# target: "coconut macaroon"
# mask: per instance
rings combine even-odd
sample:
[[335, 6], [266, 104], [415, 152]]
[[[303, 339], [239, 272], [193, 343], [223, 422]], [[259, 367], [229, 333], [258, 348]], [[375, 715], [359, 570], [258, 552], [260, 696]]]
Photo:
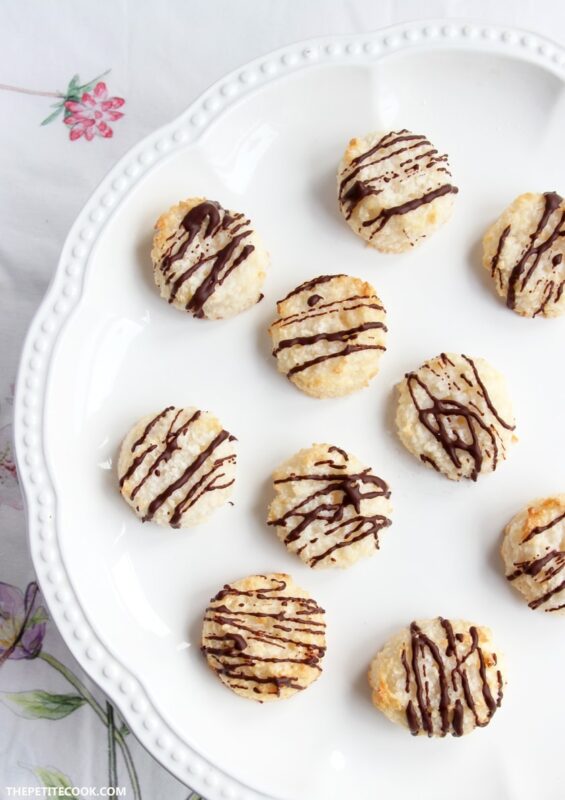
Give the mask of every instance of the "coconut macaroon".
[[483, 265], [492, 276], [497, 293], [505, 300], [507, 307], [524, 317], [554, 317], [565, 313], [565, 200], [554, 192], [548, 192], [544, 194], [530, 193], [522, 194], [508, 207], [486, 233], [483, 242]]
[[234, 447], [235, 437], [225, 431], [219, 421], [210, 413], [193, 408], [177, 408], [170, 406], [158, 414], [144, 417], [136, 423], [124, 439], [118, 461], [118, 472], [121, 495], [143, 521], [151, 521], [176, 528], [190, 527], [202, 522], [218, 507], [229, 499], [235, 479], [236, 454]]
[[401, 253], [419, 244], [450, 218], [457, 189], [451, 182], [451, 174], [447, 155], [439, 153], [425, 136], [404, 130], [374, 133], [350, 141], [338, 169], [338, 199], [341, 212], [353, 231], [378, 250], [387, 253]]
[[501, 552], [505, 567], [506, 577], [521, 594], [532, 609], [564, 615], [565, 611], [565, 493], [534, 502], [514, 516], [505, 529]]
[[162, 297], [179, 309], [187, 311], [200, 318], [219, 319], [231, 317], [245, 310], [259, 301], [269, 259], [268, 255], [250, 222], [243, 213], [227, 211], [219, 203], [201, 198], [192, 198], [176, 204], [157, 220], [151, 255], [153, 264], [155, 281]]
[[379, 547], [379, 533], [391, 524], [390, 515], [392, 510], [389, 486], [355, 457], [338, 447], [326, 444], [316, 444], [300, 451], [280, 466], [272, 475], [276, 496], [269, 507], [268, 524], [276, 527], [277, 535], [290, 551], [298, 556], [312, 568], [337, 567], [348, 567], [362, 557], [373, 555]]
[[202, 651], [210, 667], [225, 685], [240, 696], [262, 702], [287, 698], [306, 688], [321, 675], [321, 664], [326, 648], [324, 610], [286, 574], [268, 574], [251, 576], [225, 585], [211, 601], [205, 615], [202, 634]]
[[413, 735], [426, 735], [430, 737], [461, 736], [488, 724], [502, 701], [504, 688], [506, 683], [502, 658], [495, 649], [490, 629], [460, 620], [450, 620], [439, 618], [415, 621], [392, 637], [372, 661], [368, 675], [374, 705], [392, 721], [408, 728]]
[[453, 480], [465, 478], [476, 480], [478, 475], [494, 471], [500, 462], [506, 458], [509, 447], [516, 440], [514, 415], [504, 378], [484, 359], [452, 354], [444, 353], [426, 362], [416, 371], [408, 373], [398, 387], [398, 400], [396, 421], [399, 437], [406, 448], [427, 466]]
[[365, 387], [378, 372], [380, 359], [386, 348], [386, 312], [373, 287], [360, 279], [344, 275], [328, 275], [319, 277], [302, 284], [277, 303], [279, 317], [269, 328], [279, 371], [284, 374], [300, 389], [308, 395], [319, 398], [343, 396]]

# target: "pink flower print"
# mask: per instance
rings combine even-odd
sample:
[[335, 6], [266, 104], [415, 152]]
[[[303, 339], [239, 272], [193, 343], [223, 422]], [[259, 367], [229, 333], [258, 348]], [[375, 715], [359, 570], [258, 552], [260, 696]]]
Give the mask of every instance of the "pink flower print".
[[23, 505], [17, 478], [16, 469], [11, 450], [11, 425], [6, 425], [0, 429], [0, 505], [6, 505], [17, 510], [22, 510]]
[[41, 91], [15, 86], [0, 84], [0, 90], [54, 98], [56, 102], [51, 104], [52, 112], [40, 123], [44, 127], [60, 117], [69, 129], [69, 137], [72, 142], [83, 137], [89, 142], [96, 136], [110, 139], [113, 135], [113, 130], [108, 123], [119, 120], [124, 114], [119, 109], [126, 103], [122, 97], [109, 97], [106, 84], [102, 80], [111, 70], [107, 70], [88, 82], [81, 84], [79, 74], [73, 76], [64, 92]]
[[117, 121], [123, 116], [123, 112], [116, 110], [124, 106], [125, 100], [119, 97], [109, 97], [105, 82], [98, 82], [91, 92], [84, 92], [80, 100], [66, 100], [64, 104], [66, 111], [64, 123], [70, 127], [70, 139], [73, 141], [84, 136], [87, 141], [91, 141], [96, 135], [105, 138], [113, 137], [113, 130], [107, 123]]

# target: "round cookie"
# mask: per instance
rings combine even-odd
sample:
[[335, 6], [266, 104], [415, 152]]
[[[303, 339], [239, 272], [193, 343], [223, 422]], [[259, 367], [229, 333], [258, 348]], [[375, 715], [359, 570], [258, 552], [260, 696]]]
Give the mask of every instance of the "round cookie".
[[497, 292], [505, 301], [508, 308], [525, 317], [554, 317], [565, 313], [565, 200], [553, 191], [543, 194], [527, 193], [520, 196], [509, 206], [487, 232], [483, 240], [483, 265], [491, 274]]
[[338, 172], [338, 199], [341, 212], [353, 231], [382, 253], [401, 253], [420, 243], [450, 218], [457, 189], [451, 182], [451, 174], [447, 155], [441, 155], [425, 136], [414, 134], [405, 129], [384, 133], [372, 133], [364, 137], [351, 140], [341, 161]]
[[530, 608], [565, 615], [565, 494], [555, 496], [536, 501], [514, 516], [505, 529], [501, 552], [505, 567], [506, 577], [523, 596]]
[[326, 444], [316, 444], [300, 451], [280, 466], [272, 475], [276, 496], [269, 507], [268, 524], [276, 527], [277, 535], [289, 549], [312, 568], [337, 567], [348, 567], [362, 557], [372, 555], [379, 547], [379, 532], [391, 524], [389, 516], [391, 512], [390, 491], [386, 483], [375, 475], [354, 456], [337, 447]]
[[372, 661], [368, 675], [374, 705], [392, 721], [408, 728], [412, 734], [443, 737], [449, 734], [459, 737], [488, 724], [502, 701], [505, 682], [503, 663], [500, 655], [495, 651], [490, 629], [459, 620], [448, 620], [439, 618], [415, 621], [391, 638]]
[[231, 495], [235, 474], [236, 455], [234, 447], [235, 438], [227, 432], [212, 414], [192, 408], [177, 408], [169, 406], [157, 415], [149, 415], [138, 421], [123, 440], [118, 462], [118, 475], [122, 496], [144, 523], [148, 520], [175, 528], [189, 527], [204, 521], [214, 509], [225, 503]]
[[318, 277], [299, 286], [277, 303], [279, 317], [269, 328], [279, 371], [284, 374], [300, 389], [308, 395], [319, 398], [343, 396], [363, 388], [378, 373], [380, 359], [386, 348], [386, 312], [373, 287], [360, 279], [344, 275], [330, 275]]
[[244, 214], [227, 211], [219, 203], [201, 198], [190, 198], [172, 207], [157, 220], [151, 255], [154, 269], [154, 278], [162, 297], [179, 309], [189, 311], [197, 318], [219, 319], [231, 317], [245, 310], [259, 301], [269, 258], [257, 234]]
[[407, 449], [429, 467], [453, 480], [464, 478], [476, 480], [479, 474], [492, 472], [507, 455], [508, 448], [515, 439], [515, 422], [504, 379], [489, 363], [480, 358], [473, 359], [464, 355], [442, 354], [424, 363], [417, 371], [408, 373], [398, 387], [398, 402], [396, 420], [399, 437]]
[[225, 685], [243, 697], [261, 702], [287, 698], [306, 688], [321, 675], [321, 664], [326, 648], [324, 610], [286, 574], [253, 575], [226, 585], [211, 601], [205, 615], [202, 634], [202, 650], [210, 667]]

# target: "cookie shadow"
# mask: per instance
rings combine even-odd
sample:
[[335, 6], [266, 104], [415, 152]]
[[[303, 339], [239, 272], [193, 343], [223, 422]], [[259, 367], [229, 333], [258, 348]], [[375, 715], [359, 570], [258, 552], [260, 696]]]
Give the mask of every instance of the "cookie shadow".
[[[269, 332], [269, 328], [275, 318], [275, 313], [271, 311], [265, 306], [256, 327], [255, 338], [256, 350], [261, 359], [267, 363], [270, 368], [274, 367], [276, 371], [276, 361], [272, 354], [272, 342]], [[261, 304], [265, 303], [264, 299]]]
[[[186, 630], [187, 640], [194, 652], [199, 651], [200, 649], [202, 638], [202, 631], [204, 615], [209, 601], [208, 597], [197, 610], [196, 606], [190, 619], [188, 622]], [[203, 657], [202, 660], [202, 664], [205, 665]], [[214, 596], [211, 593], [210, 597]]]
[[269, 530], [266, 520], [267, 520], [268, 509], [274, 495], [272, 481], [270, 476], [262, 480], [258, 488], [252, 508], [252, 513], [254, 518], [258, 525]]
[[141, 238], [135, 246], [135, 257], [144, 283], [154, 297], [158, 292], [153, 275], [153, 266], [151, 258], [151, 253], [153, 237], [153, 233], [151, 230]]
[[[395, 452], [402, 460], [406, 466], [414, 466], [416, 460], [414, 456], [408, 452], [398, 437], [396, 422], [397, 398], [396, 388], [394, 386], [390, 392], [389, 392], [385, 402], [384, 416], [384, 431], [392, 442]], [[380, 422], [383, 422], [381, 418]]]
[[205, 612], [208, 606], [211, 595], [200, 604], [198, 610], [195, 606], [194, 612], [187, 624], [186, 631], [187, 642], [190, 646], [186, 650], [187, 657], [192, 659], [198, 670], [203, 680], [206, 680], [210, 687], [214, 686], [217, 679], [208, 665], [204, 654], [201, 649], [203, 625]]
[[[358, 672], [351, 686], [352, 691], [358, 701], [362, 703], [363, 707], [367, 709], [367, 713], [372, 715], [371, 723], [375, 728], [375, 732], [384, 732], [387, 736], [394, 735], [403, 735], [405, 732], [398, 728], [398, 726], [393, 726], [383, 713], [379, 712], [375, 707], [372, 698], [372, 690], [368, 678], [368, 674], [371, 662], [367, 662]], [[395, 733], [394, 728], [397, 729]]]
[[505, 585], [508, 596], [515, 596], [515, 592], [513, 591], [509, 581], [505, 577], [504, 563], [500, 551], [503, 538], [503, 531], [499, 531], [497, 535], [485, 550], [486, 553], [485, 560], [488, 570], [495, 575], [500, 583]]
[[118, 470], [118, 460], [122, 442], [118, 440], [113, 446], [109, 458], [104, 462], [105, 466], [110, 461], [109, 467], [97, 465], [100, 470], [100, 480], [102, 484], [104, 492], [111, 496], [115, 497], [116, 503], [120, 503], [124, 502], [121, 497]]
[[330, 170], [328, 169], [311, 183], [311, 192], [317, 208], [319, 208], [325, 217], [330, 218], [334, 224], [337, 220], [338, 225], [343, 225], [344, 221], [339, 209], [337, 197], [336, 178], [335, 169]]
[[[252, 509], [252, 513], [256, 523], [259, 535], [263, 536], [272, 551], [272, 556], [269, 554], [269, 561], [274, 563], [280, 560], [287, 561], [289, 554], [285, 547], [276, 534], [275, 527], [267, 524], [269, 507], [274, 497], [272, 479], [270, 476], [261, 482], [258, 488]], [[296, 560], [292, 558], [291, 563], [296, 565]]]
[[489, 296], [490, 301], [494, 304], [499, 305], [498, 298], [495, 291], [492, 278], [487, 269], [485, 269], [482, 262], [483, 252], [482, 237], [478, 237], [473, 243], [469, 249], [467, 256], [467, 262], [470, 270], [473, 274], [480, 286], [484, 294]]
[[352, 686], [353, 693], [366, 704], [370, 707], [372, 704], [372, 691], [368, 679], [368, 673], [370, 664], [369, 662], [364, 665], [362, 669], [359, 669], [353, 681]]
[[300, 391], [278, 370], [277, 361], [272, 352], [273, 346], [269, 331], [269, 327], [276, 318], [275, 314], [266, 309], [257, 325], [255, 332], [255, 351], [273, 378], [279, 385], [279, 390], [289, 392], [289, 397], [296, 397], [296, 393]]

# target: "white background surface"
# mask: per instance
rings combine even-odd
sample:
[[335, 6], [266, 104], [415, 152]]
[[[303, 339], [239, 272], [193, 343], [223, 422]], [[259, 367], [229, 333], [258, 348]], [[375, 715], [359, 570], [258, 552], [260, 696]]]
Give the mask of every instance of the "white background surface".
[[[237, 65], [293, 40], [321, 34], [359, 32], [409, 19], [446, 16], [471, 18], [532, 29], [561, 41], [565, 40], [565, 6], [559, 2], [451, 2], [304, 2], [257, 0], [253, 2], [104, 3], [38, 2], [2, 3], [0, 21], [3, 37], [0, 59], [0, 83], [47, 91], [63, 89], [76, 71], [85, 81], [111, 67], [112, 73], [106, 78], [111, 94], [126, 98], [125, 117], [114, 124], [114, 139], [70, 142], [65, 128], [59, 120], [41, 129], [38, 124], [49, 112], [49, 99], [1, 91], [0, 206], [0, 397], [8, 397], [14, 379], [19, 348], [26, 326], [50, 279], [66, 232], [88, 195], [118, 157], [145, 134], [176, 116], [209, 84]], [[75, 784], [103, 783], [100, 732], [85, 710], [57, 724], [55, 739], [49, 722], [25, 722], [0, 706], [0, 784], [26, 785], [30, 782], [20, 763], [53, 763], [73, 775]], [[33, 577], [25, 543], [25, 524], [21, 512], [4, 503], [0, 511], [0, 580], [23, 587]], [[0, 667], [0, 691], [11, 691], [37, 684], [46, 689], [46, 680], [37, 662], [13, 662]], [[148, 798], [166, 790], [172, 798], [187, 793], [140, 751], [138, 756]], [[50, 648], [64, 658], [65, 649], [51, 629]], [[1, 405], [2, 425], [9, 423], [10, 403]]]

